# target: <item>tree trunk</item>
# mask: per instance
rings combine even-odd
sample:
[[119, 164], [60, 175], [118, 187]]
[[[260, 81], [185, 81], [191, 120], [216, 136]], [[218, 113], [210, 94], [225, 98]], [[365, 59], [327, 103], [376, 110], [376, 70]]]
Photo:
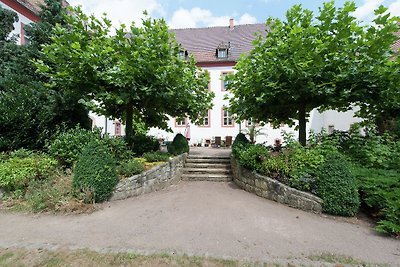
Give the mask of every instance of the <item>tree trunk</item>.
[[133, 106], [131, 101], [129, 100], [126, 106], [126, 111], [125, 109], [126, 115], [126, 128], [125, 126], [126, 141], [129, 147], [132, 147], [133, 143]]
[[298, 112], [299, 118], [298, 117], [299, 122], [299, 143], [304, 146], [306, 145], [306, 109], [305, 105], [301, 105], [299, 108], [299, 114]]

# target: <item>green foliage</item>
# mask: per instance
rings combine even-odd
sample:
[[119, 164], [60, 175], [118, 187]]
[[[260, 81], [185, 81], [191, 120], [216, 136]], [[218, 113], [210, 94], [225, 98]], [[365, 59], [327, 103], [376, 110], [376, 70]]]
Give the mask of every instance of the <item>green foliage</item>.
[[8, 191], [20, 190], [24, 191], [30, 182], [33, 180], [45, 179], [55, 170], [57, 163], [55, 160], [47, 156], [39, 154], [32, 154], [28, 155], [26, 153], [23, 157], [13, 156], [6, 160], [0, 163], [0, 187]]
[[[70, 15], [65, 17], [68, 27], [55, 26], [52, 43], [44, 46], [43, 51], [46, 62], [38, 60], [36, 64], [40, 72], [50, 77], [52, 85], [63, 88], [75, 88], [74, 93], [85, 96], [88, 104], [99, 113], [123, 120], [126, 126], [126, 136], [128, 144], [132, 145], [133, 129], [133, 122], [142, 122], [147, 127], [167, 128], [168, 115], [175, 117], [186, 114], [194, 121], [198, 120], [203, 112], [211, 108], [213, 93], [208, 91], [208, 74], [196, 67], [194, 58], [190, 57], [187, 61], [179, 59], [178, 54], [181, 49], [174, 37], [169, 31], [166, 22], [162, 19], [143, 19], [141, 28], [132, 23], [128, 29], [123, 23], [113, 36], [109, 34], [112, 27], [111, 21], [105, 17], [98, 19], [93, 16], [86, 16], [79, 8], [75, 8]], [[94, 105], [92, 99], [102, 105]]]
[[357, 184], [355, 178], [351, 172], [349, 164], [343, 156], [338, 153], [333, 153], [327, 156], [326, 161], [319, 169], [317, 173], [316, 190], [316, 194], [323, 199], [323, 208], [324, 212], [335, 215], [350, 216], [355, 215], [358, 211], [360, 204], [357, 188]]
[[173, 155], [178, 155], [189, 152], [189, 147], [188, 142], [185, 137], [181, 134], [177, 134], [174, 138], [172, 142], [169, 144], [167, 148], [169, 153]]
[[241, 151], [243, 151], [244, 150], [246, 146], [250, 144], [250, 142], [247, 138], [243, 133], [239, 133], [235, 138], [235, 139], [232, 145], [232, 153], [234, 157], [238, 159], [240, 156]]
[[358, 181], [358, 185], [362, 202], [368, 209], [368, 213], [376, 215], [380, 220], [377, 227], [378, 231], [390, 234], [399, 235], [400, 233], [400, 173], [396, 170], [383, 170], [360, 167], [356, 167], [352, 170]]
[[277, 126], [283, 122], [290, 125], [299, 122], [299, 138], [303, 146], [306, 142], [306, 119], [313, 108], [348, 110], [356, 104], [360, 107], [359, 115], [365, 118], [373, 117], [385, 110], [398, 112], [400, 105], [400, 97], [398, 93], [400, 57], [393, 61], [393, 50], [391, 46], [398, 38], [395, 34], [398, 30], [398, 18], [389, 16], [386, 12], [387, 9], [382, 7], [375, 11], [376, 16], [372, 24], [360, 24], [352, 14], [356, 9], [354, 2], [346, 2], [343, 7], [337, 8], [332, 0], [319, 9], [319, 14], [314, 15], [311, 10], [303, 9], [301, 5], [294, 5], [286, 14], [286, 20], [269, 18], [266, 23], [269, 28], [268, 34], [264, 37], [260, 36], [254, 43], [254, 49], [247, 55], [242, 57], [236, 66], [237, 72], [229, 76], [230, 82], [227, 89], [233, 93], [230, 99], [230, 111], [237, 115], [239, 120], [250, 118], [263, 122], [270, 122]]
[[134, 175], [142, 173], [145, 170], [143, 162], [137, 159], [129, 159], [131, 160], [124, 161], [117, 167], [117, 171], [118, 175], [125, 177], [130, 177]]
[[268, 149], [262, 145], [258, 144], [254, 145], [250, 145], [244, 148], [244, 150], [240, 153], [239, 157], [239, 161], [240, 165], [250, 170], [261, 171], [263, 170], [262, 162], [268, 157]]
[[83, 150], [91, 141], [100, 139], [100, 134], [101, 134], [99, 130], [91, 131], [84, 129], [77, 125], [75, 128], [64, 131], [60, 131], [56, 137], [47, 145], [48, 153], [52, 156], [57, 159], [62, 166], [71, 167], [76, 161], [81, 154]]
[[140, 156], [147, 152], [158, 151], [160, 146], [158, 140], [151, 136], [143, 135], [134, 135], [132, 139], [133, 143], [132, 150], [135, 155]]
[[48, 153], [59, 161], [62, 166], [71, 167], [75, 163], [85, 147], [92, 141], [97, 141], [103, 143], [107, 147], [110, 154], [118, 161], [125, 160], [131, 157], [132, 152], [129, 149], [123, 138], [113, 137], [106, 135], [102, 137], [100, 129], [90, 130], [83, 129], [79, 125], [74, 128], [64, 131], [60, 131], [52, 141], [48, 142], [47, 147]]
[[148, 162], [164, 162], [169, 160], [170, 156], [168, 153], [165, 153], [158, 151], [154, 152], [147, 152], [143, 154], [143, 158]]
[[73, 188], [78, 192], [91, 193], [91, 198], [87, 198], [86, 201], [91, 200], [95, 202], [101, 202], [106, 200], [110, 197], [115, 186], [118, 182], [115, 160], [109, 153], [107, 148], [103, 143], [96, 141], [91, 141], [84, 149], [82, 153], [79, 157], [74, 171], [73, 182]]

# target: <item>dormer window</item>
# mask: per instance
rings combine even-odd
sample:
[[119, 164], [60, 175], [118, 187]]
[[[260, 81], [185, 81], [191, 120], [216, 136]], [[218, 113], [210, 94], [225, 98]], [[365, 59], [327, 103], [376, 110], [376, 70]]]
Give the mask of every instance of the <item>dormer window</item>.
[[229, 49], [229, 45], [224, 44], [226, 43], [222, 43], [217, 47], [216, 52], [216, 54], [217, 58], [227, 58], [228, 56]]
[[178, 55], [177, 55], [179, 59], [184, 60], [186, 60], [188, 57], [188, 52], [183, 50], [179, 51]]
[[229, 49], [218, 49], [218, 53], [217, 57], [220, 58], [227, 58], [228, 50]]

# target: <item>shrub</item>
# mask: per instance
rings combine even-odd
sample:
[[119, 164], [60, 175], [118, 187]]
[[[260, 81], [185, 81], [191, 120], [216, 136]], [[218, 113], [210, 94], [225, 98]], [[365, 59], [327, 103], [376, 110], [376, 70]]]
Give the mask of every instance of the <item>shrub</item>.
[[145, 158], [147, 162], [157, 162], [168, 161], [170, 156], [169, 154], [158, 151], [156, 152], [148, 152], [143, 154], [143, 158]]
[[326, 161], [317, 171], [316, 190], [316, 194], [323, 199], [323, 209], [326, 213], [345, 216], [352, 216], [356, 214], [359, 208], [360, 203], [356, 181], [350, 170], [349, 165], [343, 156], [338, 153], [333, 153], [327, 156]]
[[262, 163], [268, 156], [268, 149], [262, 145], [258, 144], [254, 145], [248, 145], [240, 154], [239, 161], [240, 165], [250, 170], [261, 171], [263, 171]]
[[55, 170], [57, 164], [56, 160], [44, 155], [34, 154], [26, 157], [21, 158], [17, 157], [12, 157], [0, 163], [0, 187], [1, 187], [8, 191], [25, 190], [28, 185], [32, 180], [45, 179], [49, 175]]
[[123, 137], [112, 137], [108, 135], [105, 135], [101, 140], [105, 145], [108, 149], [108, 150], [117, 162], [122, 161], [130, 159], [133, 155], [132, 151], [129, 148]]
[[107, 148], [103, 143], [96, 141], [92, 141], [85, 147], [76, 164], [73, 179], [73, 188], [78, 192], [83, 192], [85, 193], [90, 192], [92, 197], [86, 200], [92, 200], [96, 202], [100, 202], [106, 200], [110, 197], [115, 186], [118, 182], [115, 160], [113, 158], [109, 153]]
[[151, 136], [141, 135], [137, 135], [133, 137], [133, 145], [132, 150], [135, 155], [140, 156], [147, 152], [156, 151], [158, 151], [160, 146], [158, 140]]
[[83, 150], [87, 145], [91, 141], [100, 139], [101, 134], [100, 130], [92, 131], [84, 129], [78, 126], [65, 132], [59, 132], [56, 136], [54, 140], [47, 144], [47, 148], [50, 155], [57, 159], [62, 166], [71, 167], [76, 161], [81, 154]]
[[130, 159], [132, 160], [125, 161], [120, 164], [117, 168], [118, 175], [125, 177], [129, 177], [134, 175], [139, 174], [143, 172], [145, 168], [143, 162], [140, 161], [136, 159]]
[[167, 148], [168, 148], [168, 152], [173, 155], [178, 155], [184, 153], [188, 153], [189, 151], [189, 146], [187, 141], [185, 137], [181, 134], [177, 134], [174, 138], [172, 142]]
[[244, 150], [246, 147], [246, 146], [250, 144], [250, 142], [243, 133], [239, 133], [235, 138], [235, 139], [232, 145], [232, 153], [235, 158], [239, 158], [240, 154], [240, 152]]
[[377, 229], [378, 231], [390, 234], [400, 234], [400, 174], [398, 171], [373, 169], [361, 167], [356, 167], [353, 171], [357, 179], [362, 202], [367, 209], [367, 211], [380, 219]]

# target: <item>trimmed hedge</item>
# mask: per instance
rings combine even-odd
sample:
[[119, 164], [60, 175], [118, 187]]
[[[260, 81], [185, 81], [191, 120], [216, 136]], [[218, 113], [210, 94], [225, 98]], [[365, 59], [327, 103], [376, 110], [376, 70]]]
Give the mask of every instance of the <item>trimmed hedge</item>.
[[172, 143], [169, 144], [167, 148], [169, 153], [173, 155], [178, 155], [189, 152], [189, 147], [188, 142], [185, 137], [181, 134], [177, 134], [174, 138], [172, 142]]
[[356, 180], [350, 170], [350, 165], [342, 155], [338, 153], [331, 153], [333, 154], [327, 155], [325, 163], [321, 165], [317, 172], [316, 187], [316, 194], [323, 199], [323, 211], [330, 214], [345, 216], [353, 216], [358, 212], [360, 204], [359, 194], [358, 193]]
[[250, 144], [250, 142], [247, 138], [243, 133], [239, 133], [235, 138], [235, 139], [232, 145], [232, 153], [235, 158], [239, 158], [240, 152], [245, 149], [246, 146]]
[[99, 141], [91, 141], [84, 149], [76, 164], [73, 179], [73, 188], [78, 192], [86, 194], [85, 201], [89, 202], [90, 201], [101, 202], [107, 200], [112, 194], [112, 192], [118, 181], [116, 170], [116, 165], [115, 161], [108, 151], [107, 147]]
[[143, 154], [143, 158], [148, 162], [159, 162], [168, 161], [170, 156], [168, 153], [164, 153], [159, 151], [155, 152], [148, 152]]

